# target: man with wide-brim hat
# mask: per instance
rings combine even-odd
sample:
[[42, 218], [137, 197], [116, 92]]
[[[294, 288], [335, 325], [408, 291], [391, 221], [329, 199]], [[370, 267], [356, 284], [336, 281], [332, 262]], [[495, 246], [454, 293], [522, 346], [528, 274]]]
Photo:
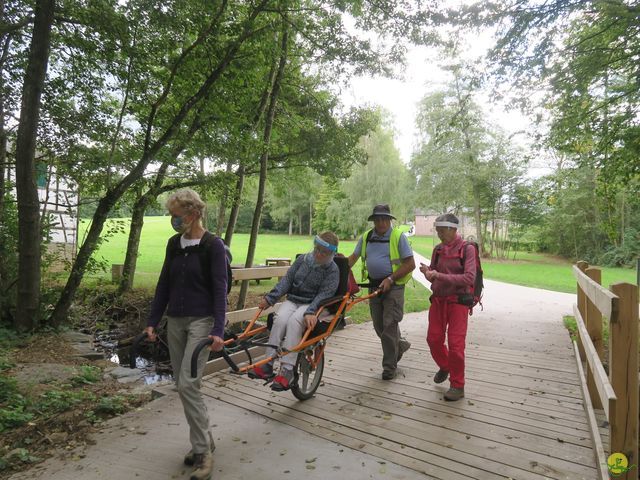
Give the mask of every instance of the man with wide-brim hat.
[[373, 212], [368, 218], [368, 221], [374, 221], [375, 217], [387, 217], [394, 220], [396, 219], [390, 212], [390, 208], [388, 204], [379, 204], [374, 207]]
[[370, 282], [370, 292], [380, 288], [383, 294], [369, 300], [369, 305], [374, 328], [381, 342], [383, 353], [382, 364], [383, 368], [382, 377], [386, 381], [395, 378], [398, 363], [403, 355], [410, 348], [410, 343], [400, 336], [399, 322], [403, 319], [404, 295], [404, 288], [415, 267], [413, 253], [405, 234], [391, 225], [391, 219], [395, 220], [388, 204], [377, 204], [368, 219], [374, 222], [374, 228], [366, 231], [360, 239], [349, 259], [350, 266], [354, 265], [358, 259], [362, 256], [362, 280]]

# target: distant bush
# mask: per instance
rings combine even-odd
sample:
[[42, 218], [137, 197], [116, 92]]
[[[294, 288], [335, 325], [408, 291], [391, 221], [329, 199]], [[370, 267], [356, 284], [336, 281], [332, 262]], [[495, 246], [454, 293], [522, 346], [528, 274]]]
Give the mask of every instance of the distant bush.
[[601, 257], [599, 263], [608, 266], [633, 266], [636, 261], [636, 259], [640, 257], [640, 231], [631, 228], [626, 230], [623, 244], [619, 246], [608, 249]]

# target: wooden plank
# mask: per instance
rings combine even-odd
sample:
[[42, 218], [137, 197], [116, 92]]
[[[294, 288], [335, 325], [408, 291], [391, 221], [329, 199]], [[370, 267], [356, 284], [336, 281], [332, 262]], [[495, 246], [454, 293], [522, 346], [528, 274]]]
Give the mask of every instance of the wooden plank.
[[265, 265], [268, 266], [290, 266], [291, 264], [291, 258], [285, 257], [271, 257], [265, 259]]
[[[583, 396], [585, 400], [585, 412], [588, 418], [597, 466], [597, 470], [600, 480], [609, 480], [609, 474], [607, 464], [607, 458], [601, 438], [593, 406], [590, 400], [590, 397], [586, 381], [582, 383]], [[583, 380], [585, 376], [582, 366], [582, 364], [576, 342], [574, 342], [574, 347], [576, 358], [576, 365], [578, 372], [578, 377]]]
[[[624, 453], [629, 461], [629, 465], [638, 464], [638, 417], [639, 413], [638, 400], [638, 286], [628, 283], [618, 283], [611, 286], [612, 291], [619, 299], [619, 310], [618, 321], [610, 324], [610, 367], [611, 383], [618, 399], [615, 415], [609, 415], [611, 430], [610, 438], [611, 453]], [[637, 479], [637, 469], [632, 469], [619, 477], [626, 480]]]
[[[497, 397], [516, 402], [523, 402], [523, 397], [527, 402], [547, 404], [554, 408], [561, 401], [563, 408], [582, 412], [581, 392], [577, 383], [569, 388], [566, 384], [555, 384], [544, 379], [543, 373], [538, 379], [520, 378], [514, 374], [502, 374], [497, 378], [494, 374], [489, 374], [474, 366], [467, 368], [467, 378], [474, 378], [474, 382], [470, 387], [475, 395], [479, 394]], [[326, 354], [328, 364], [342, 365], [345, 370], [365, 375], [378, 377], [380, 369], [380, 355], [375, 356], [361, 351], [355, 352], [341, 351], [335, 355], [331, 349]], [[412, 371], [424, 372], [424, 368], [419, 365], [415, 367], [405, 367], [404, 359], [399, 368], [407, 376], [400, 381], [404, 384], [420, 385], [413, 381], [410, 375]], [[424, 382], [424, 375], [420, 380]]]
[[595, 282], [582, 272], [575, 264], [573, 267], [573, 272], [577, 282], [585, 293], [591, 300], [602, 314], [610, 320], [610, 323], [616, 323], [619, 309], [619, 298], [613, 293]]
[[582, 317], [576, 305], [573, 305], [576, 322], [579, 335], [585, 348], [586, 361], [593, 372], [593, 377], [600, 401], [603, 406], [607, 418], [610, 419], [610, 412], [611, 404], [616, 402], [617, 396], [614, 388], [610, 382], [588, 333]]
[[268, 267], [256, 267], [248, 268], [232, 269], [233, 280], [251, 280], [266, 279], [274, 277], [280, 277], [285, 276], [290, 266], [270, 266]]
[[395, 395], [383, 396], [354, 391], [347, 388], [333, 385], [329, 382], [324, 382], [332, 387], [319, 389], [316, 396], [334, 405], [336, 400], [358, 406], [365, 406], [377, 412], [393, 412], [394, 416], [417, 423], [431, 425], [463, 432], [478, 438], [483, 438], [494, 441], [502, 441], [509, 440], [509, 444], [526, 450], [539, 451], [544, 453], [548, 450], [568, 449], [574, 455], [573, 445], [583, 447], [590, 451], [591, 447], [591, 440], [582, 436], [576, 435], [576, 431], [567, 431], [563, 434], [541, 429], [535, 431], [502, 421], [499, 417], [479, 417], [467, 414], [466, 410], [452, 409], [453, 413], [442, 415], [436, 402], [406, 402]]
[[[471, 344], [465, 351], [465, 358], [469, 359], [470, 365], [476, 360], [494, 363], [506, 367], [544, 369], [567, 373], [576, 373], [572, 366], [574, 361], [572, 356], [560, 357], [555, 355], [551, 356], [548, 351], [543, 355], [527, 355], [520, 352], [506, 350], [502, 351], [494, 349], [490, 352], [486, 352], [484, 347], [479, 348]], [[351, 337], [339, 336], [341, 337], [332, 337], [332, 344], [342, 347], [346, 353], [353, 348], [358, 349], [366, 349], [371, 352], [381, 353], [380, 341], [371, 342], [358, 340], [357, 344], [352, 343]], [[428, 347], [423, 338], [415, 339], [407, 335], [408, 340], [412, 341], [412, 347], [406, 354], [413, 357], [418, 352], [433, 364]], [[365, 333], [359, 330], [359, 334], [364, 335]], [[357, 325], [351, 328], [358, 328]]]
[[[602, 361], [604, 354], [604, 348], [602, 332], [602, 315], [596, 306], [589, 297], [586, 297], [585, 315], [584, 319], [588, 334], [593, 344], [599, 359]], [[593, 372], [590, 366], [587, 364], [586, 374], [588, 391], [590, 395], [590, 399], [595, 409], [602, 409], [602, 404], [598, 395]], [[598, 284], [601, 284], [601, 270], [597, 268], [587, 268], [584, 273], [592, 280]]]
[[[464, 411], [451, 406], [446, 402], [432, 399], [427, 395], [422, 398], [408, 398], [402, 394], [395, 394], [393, 398], [405, 404], [416, 405], [438, 413], [447, 418], [454, 416], [462, 416], [480, 421], [489, 424], [508, 426], [516, 430], [534, 433], [556, 439], [560, 435], [574, 436], [579, 439], [584, 439], [589, 432], [586, 426], [571, 421], [563, 422], [553, 417], [532, 414], [524, 416], [512, 409], [504, 408], [491, 408], [482, 402], [472, 402], [466, 405]], [[354, 395], [362, 394], [363, 390], [359, 385], [333, 377], [323, 376], [324, 386], [341, 391], [350, 391]], [[368, 390], [367, 395], [377, 398], [388, 398], [388, 393], [383, 391], [377, 392], [373, 390]]]
[[[226, 313], [226, 321], [227, 325], [238, 323], [251, 320], [259, 310], [257, 307], [253, 307], [247, 309], [232, 311]], [[272, 312], [276, 312], [279, 308], [282, 303], [278, 303], [262, 312], [265, 316]]]
[[568, 454], [566, 460], [513, 447], [509, 442], [503, 443], [480, 438], [456, 430], [403, 421], [397, 412], [382, 414], [360, 412], [356, 410], [340, 411], [341, 403], [337, 402], [335, 406], [314, 400], [303, 402], [292, 400], [290, 396], [269, 394], [264, 388], [256, 388], [256, 383], [237, 377], [232, 377], [234, 395], [245, 398], [254, 396], [273, 407], [277, 405], [289, 412], [294, 411], [307, 413], [314, 416], [314, 423], [318, 419], [325, 419], [351, 429], [354, 433], [367, 432], [403, 445], [438, 454], [445, 465], [455, 464], [456, 468], [464, 465], [478, 468], [520, 479], [537, 478], [541, 475], [547, 478], [591, 478], [595, 472], [592, 468], [583, 466], [580, 453], [572, 457]]
[[[582, 399], [575, 399], [575, 404], [555, 398], [551, 399], [543, 395], [537, 395], [533, 392], [522, 390], [518, 392], [496, 388], [492, 385], [479, 384], [475, 382], [470, 382], [465, 386], [466, 402], [483, 402], [498, 407], [510, 407], [522, 410], [524, 412], [534, 412], [586, 423], [583, 412]], [[431, 380], [421, 382], [400, 376], [395, 379], [392, 385], [382, 384], [377, 370], [373, 372], [363, 364], [357, 368], [345, 362], [336, 361], [325, 365], [325, 374], [330, 376], [334, 375], [342, 379], [355, 382], [362, 381], [363, 388], [385, 389], [382, 391], [399, 392], [405, 392], [412, 398], [423, 398], [427, 394], [440, 401], [445, 389], [441, 386], [432, 384]]]
[[[585, 312], [587, 295], [582, 287], [578, 281], [577, 286], [577, 306], [581, 316], [584, 318], [586, 314]], [[582, 338], [578, 336], [577, 341], [578, 350], [579, 352], [581, 361], [585, 361], [585, 355], [586, 355], [584, 347], [582, 343]], [[578, 261], [575, 267], [583, 273], [588, 267], [588, 263], [584, 261]]]
[[502, 475], [488, 476], [470, 472], [461, 474], [453, 470], [457, 466], [450, 464], [442, 467], [434, 463], [438, 460], [436, 456], [424, 451], [391, 442], [386, 438], [359, 431], [356, 437], [351, 430], [335, 423], [303, 413], [292, 411], [259, 399], [255, 399], [250, 396], [238, 397], [234, 390], [218, 386], [214, 389], [205, 384], [202, 389], [204, 394], [262, 415], [266, 417], [294, 427], [330, 441], [336, 442], [350, 448], [387, 460], [414, 470], [428, 478], [447, 480], [462, 480], [486, 478], [506, 478]]
[[[507, 400], [501, 397], [497, 398], [482, 397], [475, 393], [471, 393], [466, 400], [465, 411], [470, 410], [476, 412], [486, 412], [491, 415], [500, 415], [507, 414], [519, 417], [524, 420], [531, 419], [542, 423], [550, 423], [554, 422], [559, 425], [572, 426], [577, 429], [581, 429], [588, 433], [586, 422], [583, 412], [573, 411], [567, 412], [560, 403], [556, 403], [557, 408], [553, 410], [551, 406], [541, 408], [534, 404]], [[342, 370], [330, 371], [325, 365], [325, 374], [322, 376], [327, 378], [329, 382], [342, 382], [346, 384], [351, 384], [355, 388], [382, 396], [393, 394], [400, 397], [407, 403], [413, 403], [418, 400], [423, 400], [438, 403], [449, 406], [449, 402], [443, 403], [441, 395], [444, 389], [425, 385], [421, 387], [402, 384], [395, 386], [384, 386], [378, 381], [347, 373]], [[460, 407], [450, 406], [455, 412], [460, 412]]]
[[[483, 380], [497, 384], [496, 388], [510, 387], [540, 390], [548, 387], [548, 392], [558, 393], [566, 396], [567, 390], [573, 390], [579, 394], [579, 382], [572, 376], [568, 376], [566, 371], [556, 371], [550, 369], [508, 365], [501, 369], [500, 363], [466, 357], [466, 371], [469, 377], [475, 380]], [[341, 350], [330, 356], [332, 360], [344, 359], [354, 361], [361, 359], [370, 363], [369, 368], [381, 370], [381, 353], [380, 349], [361, 347], [357, 344]], [[426, 352], [411, 351], [406, 352], [407, 357], [400, 362], [399, 366], [405, 374], [412, 372], [428, 376], [437, 369], [430, 358], [425, 358]], [[333, 347], [336, 342], [332, 336], [330, 346]]]

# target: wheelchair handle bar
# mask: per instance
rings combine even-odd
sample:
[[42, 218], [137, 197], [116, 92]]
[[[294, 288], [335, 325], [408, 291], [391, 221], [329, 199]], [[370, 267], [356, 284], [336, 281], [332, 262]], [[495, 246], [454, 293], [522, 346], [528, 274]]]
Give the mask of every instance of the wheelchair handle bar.
[[[210, 345], [214, 342], [208, 338], [200, 341], [194, 350], [191, 359], [191, 377], [196, 378], [197, 376], [198, 358], [202, 350]], [[221, 351], [222, 356], [234, 372], [238, 373], [239, 368], [227, 353], [226, 348], [223, 347]]]

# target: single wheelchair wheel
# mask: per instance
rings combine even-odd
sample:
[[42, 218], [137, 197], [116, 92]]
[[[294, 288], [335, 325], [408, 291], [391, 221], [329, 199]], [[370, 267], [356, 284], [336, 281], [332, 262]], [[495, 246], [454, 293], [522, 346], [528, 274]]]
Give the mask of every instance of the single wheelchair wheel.
[[304, 351], [299, 353], [297, 359], [294, 371], [294, 378], [291, 386], [291, 390], [294, 396], [300, 400], [306, 400], [312, 398], [320, 384], [324, 367], [324, 353], [314, 368], [308, 358], [308, 354], [312, 356], [317, 354], [321, 347], [317, 347], [310, 352]]

